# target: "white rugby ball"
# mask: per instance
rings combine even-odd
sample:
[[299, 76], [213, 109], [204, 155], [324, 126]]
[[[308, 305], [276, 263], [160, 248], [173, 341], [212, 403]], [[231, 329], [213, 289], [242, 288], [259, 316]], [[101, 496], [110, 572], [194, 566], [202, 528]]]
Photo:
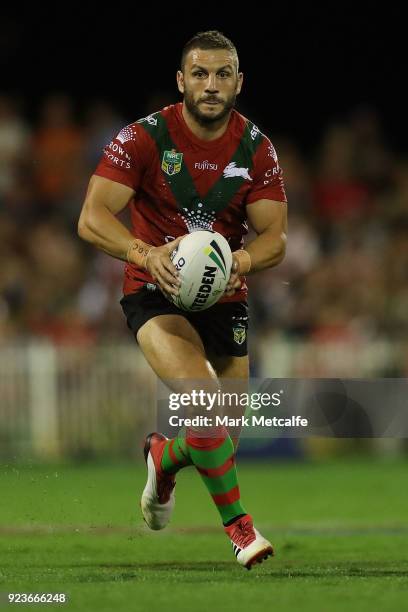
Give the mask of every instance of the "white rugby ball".
[[230, 247], [226, 239], [219, 233], [207, 230], [198, 230], [184, 237], [180, 242], [177, 249], [172, 253], [171, 258], [180, 275], [181, 285], [177, 296], [172, 295], [171, 298], [175, 305], [181, 309], [188, 311], [199, 311], [209, 308], [220, 299], [224, 292], [230, 276], [232, 261], [232, 255]]

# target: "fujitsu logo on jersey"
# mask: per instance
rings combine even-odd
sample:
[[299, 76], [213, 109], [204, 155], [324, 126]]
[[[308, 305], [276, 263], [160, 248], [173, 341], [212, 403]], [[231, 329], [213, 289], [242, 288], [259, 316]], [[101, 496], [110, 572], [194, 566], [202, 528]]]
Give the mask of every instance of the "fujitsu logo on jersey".
[[200, 162], [196, 162], [194, 165], [195, 168], [201, 170], [209, 170], [216, 171], [218, 168], [218, 164], [211, 163], [207, 160]]
[[225, 178], [241, 177], [245, 179], [251, 181], [254, 180], [250, 177], [248, 168], [238, 167], [236, 166], [236, 162], [230, 162], [226, 167], [223, 172], [224, 179]]

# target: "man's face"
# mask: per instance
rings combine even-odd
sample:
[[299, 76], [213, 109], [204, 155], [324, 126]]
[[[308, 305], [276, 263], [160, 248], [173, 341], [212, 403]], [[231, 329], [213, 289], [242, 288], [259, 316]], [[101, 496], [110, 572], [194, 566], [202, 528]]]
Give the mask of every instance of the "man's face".
[[200, 125], [206, 126], [223, 119], [234, 106], [236, 97], [241, 90], [243, 74], [237, 72], [237, 56], [230, 51], [221, 49], [208, 50], [194, 49], [186, 55], [184, 70], [177, 73], [177, 79], [179, 91], [184, 94], [184, 101], [188, 110]]

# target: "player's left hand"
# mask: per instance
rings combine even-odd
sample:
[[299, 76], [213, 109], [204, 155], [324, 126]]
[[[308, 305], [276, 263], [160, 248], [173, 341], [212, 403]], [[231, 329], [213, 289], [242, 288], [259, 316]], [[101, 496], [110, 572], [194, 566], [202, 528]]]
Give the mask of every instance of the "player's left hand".
[[239, 278], [239, 266], [238, 259], [234, 257], [233, 253], [233, 260], [230, 277], [224, 293], [225, 295], [229, 297], [235, 294], [236, 290], [238, 290], [241, 286], [241, 282]]

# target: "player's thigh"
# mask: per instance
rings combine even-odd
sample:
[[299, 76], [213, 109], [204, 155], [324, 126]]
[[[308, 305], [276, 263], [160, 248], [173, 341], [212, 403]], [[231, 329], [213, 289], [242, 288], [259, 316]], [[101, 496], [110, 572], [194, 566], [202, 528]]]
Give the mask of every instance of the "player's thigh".
[[[237, 397], [237, 402], [233, 399], [229, 402], [224, 410], [231, 418], [238, 419], [244, 416], [246, 409], [244, 403], [239, 400], [248, 394], [249, 362], [248, 355], [242, 356], [220, 356], [212, 355], [211, 362], [216, 372], [221, 384], [223, 393], [230, 394], [231, 399]], [[233, 442], [236, 451], [242, 431], [242, 427], [239, 425], [227, 427], [229, 433]]]
[[246, 356], [213, 356], [210, 361], [214, 368], [218, 377], [223, 393], [231, 394], [231, 398], [236, 398], [236, 400], [230, 399], [231, 417], [241, 417], [245, 412], [245, 407], [244, 402], [239, 400], [246, 397], [248, 393], [249, 367], [249, 362], [247, 354]]
[[152, 317], [139, 330], [137, 334], [137, 341], [148, 362], [154, 371], [162, 380], [185, 379], [192, 380], [207, 380], [216, 382], [217, 378], [214, 370], [206, 356], [203, 344], [198, 333], [185, 317], [171, 314]]
[[242, 356], [228, 356], [230, 355], [223, 356], [211, 355], [210, 360], [219, 378], [246, 380], [249, 378], [249, 360], [248, 355]]

